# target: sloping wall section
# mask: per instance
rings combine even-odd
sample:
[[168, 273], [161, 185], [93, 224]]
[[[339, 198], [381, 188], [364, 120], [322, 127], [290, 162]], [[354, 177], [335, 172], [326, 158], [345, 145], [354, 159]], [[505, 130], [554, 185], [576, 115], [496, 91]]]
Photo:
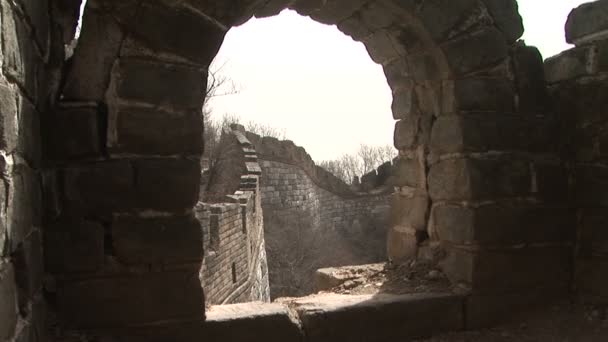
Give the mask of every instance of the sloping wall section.
[[272, 297], [302, 295], [313, 292], [313, 271], [321, 267], [363, 264], [386, 260], [386, 235], [388, 231], [391, 187], [389, 179], [365, 192], [358, 192], [330, 173], [315, 164], [305, 150], [290, 141], [280, 141], [274, 138], [261, 137], [248, 132], [248, 137], [255, 147], [259, 157], [262, 174], [260, 189], [268, 249]]
[[[212, 171], [219, 176], [210, 178], [204, 189], [215, 189], [206, 203], [200, 201], [196, 208], [197, 217], [201, 224], [203, 231], [204, 256], [201, 276], [207, 304], [228, 304], [255, 301], [270, 301], [268, 271], [264, 233], [264, 223], [259, 182], [261, 172], [255, 151], [244, 135], [244, 128], [234, 125], [223, 133], [220, 144], [223, 148], [223, 156]], [[220, 191], [230, 191], [222, 196]]]

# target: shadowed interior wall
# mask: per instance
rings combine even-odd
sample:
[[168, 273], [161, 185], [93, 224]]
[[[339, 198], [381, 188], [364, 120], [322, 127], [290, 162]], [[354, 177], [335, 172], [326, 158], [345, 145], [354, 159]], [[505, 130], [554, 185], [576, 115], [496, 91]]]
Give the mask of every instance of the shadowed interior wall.
[[[345, 34], [364, 43], [374, 61], [382, 65], [394, 96], [395, 146], [400, 152], [388, 241], [390, 259], [403, 260], [415, 256], [420, 236], [428, 235], [448, 252], [442, 268], [455, 281], [471, 288], [468, 317], [481, 322], [492, 314], [556, 294], [565, 295], [571, 283], [574, 227], [578, 226], [576, 286], [585, 293], [603, 297], [604, 266], [602, 228], [605, 179], [601, 155], [604, 76], [604, 49], [606, 0], [601, 0], [581, 10], [582, 19], [568, 31], [578, 48], [557, 58], [557, 63], [570, 55], [601, 62], [585, 66], [564, 79], [548, 74], [552, 97], [547, 97], [542, 60], [536, 49], [516, 43], [523, 31], [515, 0], [343, 0], [125, 1], [90, 0], [85, 11], [83, 33], [72, 58], [64, 64], [63, 44], [72, 38], [79, 5], [77, 1], [0, 0], [2, 33], [0, 90], [2, 131], [0, 142], [2, 165], [0, 247], [0, 341], [29, 337], [42, 323], [42, 252], [45, 260], [47, 303], [58, 310], [61, 321], [70, 327], [106, 329], [159, 326], [204, 320], [204, 296], [199, 277], [204, 255], [202, 229], [192, 210], [199, 199], [202, 122], [200, 115], [208, 67], [229, 28], [243, 23], [252, 16], [273, 15], [288, 7], [321, 23], [334, 24]], [[570, 150], [582, 152], [563, 158], [560, 141], [571, 134], [575, 138]], [[560, 132], [558, 119], [566, 118], [578, 123]], [[579, 194], [575, 203], [568, 201], [568, 188]], [[550, 110], [553, 103], [559, 116]]]

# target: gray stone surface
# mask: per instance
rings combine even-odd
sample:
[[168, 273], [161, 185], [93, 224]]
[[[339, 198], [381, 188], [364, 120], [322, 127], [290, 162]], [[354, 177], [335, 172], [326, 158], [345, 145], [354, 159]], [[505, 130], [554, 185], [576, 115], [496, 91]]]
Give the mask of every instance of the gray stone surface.
[[580, 44], [599, 39], [604, 39], [608, 37], [608, 1], [604, 0], [600, 0], [583, 4], [572, 11], [569, 16], [566, 25], [566, 39], [568, 43]]

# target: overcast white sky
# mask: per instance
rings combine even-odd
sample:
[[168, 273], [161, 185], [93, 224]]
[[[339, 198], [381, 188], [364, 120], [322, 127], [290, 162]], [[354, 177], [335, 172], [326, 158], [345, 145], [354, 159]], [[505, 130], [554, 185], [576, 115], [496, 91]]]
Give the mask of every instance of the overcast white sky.
[[[223, 73], [235, 81], [239, 89], [239, 94], [215, 98], [211, 103], [215, 115], [219, 117], [226, 113], [237, 114], [245, 122], [252, 120], [285, 130], [287, 138], [304, 147], [315, 160], [333, 159], [344, 153], [354, 152], [361, 143], [378, 145], [392, 144], [394, 124], [390, 110], [391, 94], [384, 77], [381, 67], [372, 62], [362, 44], [355, 42], [332, 26], [323, 25], [289, 11], [284, 11], [281, 15], [260, 20], [254, 19], [245, 24], [230, 31], [216, 60], [217, 65], [226, 63]], [[571, 9], [586, 1], [582, 0], [519, 0], [520, 12], [524, 18], [526, 32], [523, 38], [528, 45], [536, 45], [547, 58], [569, 47], [565, 42], [563, 29], [567, 16]]]

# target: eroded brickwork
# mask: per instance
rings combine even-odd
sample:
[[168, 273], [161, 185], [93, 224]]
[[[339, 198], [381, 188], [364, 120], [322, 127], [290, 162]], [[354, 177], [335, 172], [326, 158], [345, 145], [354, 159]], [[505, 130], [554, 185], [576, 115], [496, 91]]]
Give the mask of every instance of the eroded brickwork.
[[[259, 181], [261, 176], [260, 168], [257, 161], [257, 156], [252, 144], [246, 139], [244, 128], [235, 125], [231, 130], [224, 132], [221, 145], [230, 145], [223, 151], [238, 150], [238, 155], [223, 156], [220, 162], [213, 171], [228, 174], [228, 170], [243, 170], [236, 175], [237, 190], [223, 195], [223, 200], [219, 198], [220, 193], [214, 192], [214, 204], [200, 202], [197, 206], [197, 215], [203, 230], [203, 242], [205, 254], [201, 275], [207, 303], [212, 304], [226, 304], [256, 301], [268, 302], [270, 299], [268, 271], [266, 256], [264, 228], [264, 218]], [[232, 189], [232, 186], [216, 184], [204, 184], [206, 189]], [[210, 182], [231, 182], [224, 177], [211, 179]]]
[[[493, 316], [555, 294], [565, 296], [572, 283], [572, 255], [576, 255], [575, 288], [593, 298], [605, 298], [606, 264], [604, 246], [605, 195], [604, 144], [606, 0], [600, 0], [574, 11], [567, 26], [567, 38], [578, 46], [544, 65], [552, 96], [547, 97], [541, 58], [536, 50], [516, 42], [524, 30], [514, 0], [395, 1], [359, 0], [112, 1], [90, 0], [85, 11], [84, 30], [73, 57], [64, 66], [64, 46], [73, 38], [79, 1], [0, 0], [2, 35], [0, 91], [2, 181], [0, 187], [0, 340], [41, 340], [44, 305], [58, 310], [62, 323], [71, 327], [105, 329], [144, 326], [191, 338], [196, 329], [164, 329], [169, 323], [198, 322], [204, 320], [204, 302], [199, 273], [204, 257], [202, 229], [192, 210], [199, 198], [201, 137], [200, 107], [203, 103], [207, 68], [230, 27], [244, 23], [249, 17], [274, 15], [287, 6], [322, 23], [335, 24], [344, 34], [364, 43], [374, 61], [382, 65], [394, 96], [395, 146], [400, 152], [389, 236], [389, 258], [400, 261], [417, 255], [421, 237], [429, 236], [449, 253], [443, 268], [454, 282], [463, 282], [474, 294], [466, 299], [467, 319], [483, 326]], [[40, 291], [44, 277], [47, 292], [45, 304]]]
[[563, 131], [561, 143], [565, 160], [568, 164], [571, 175], [570, 186], [571, 204], [577, 214], [576, 219], [571, 226], [571, 235], [576, 234], [577, 238], [575, 265], [575, 274], [573, 288], [577, 293], [594, 302], [606, 302], [608, 298], [608, 279], [606, 275], [608, 268], [608, 239], [606, 223], [608, 222], [608, 205], [606, 194], [608, 190], [608, 152], [606, 148], [608, 123], [606, 116], [608, 104], [608, 19], [605, 14], [608, 13], [608, 1], [600, 1], [580, 6], [571, 13], [566, 24], [566, 36], [569, 42], [574, 43], [576, 47], [547, 60], [545, 64], [547, 79], [556, 111], [561, 118]]

